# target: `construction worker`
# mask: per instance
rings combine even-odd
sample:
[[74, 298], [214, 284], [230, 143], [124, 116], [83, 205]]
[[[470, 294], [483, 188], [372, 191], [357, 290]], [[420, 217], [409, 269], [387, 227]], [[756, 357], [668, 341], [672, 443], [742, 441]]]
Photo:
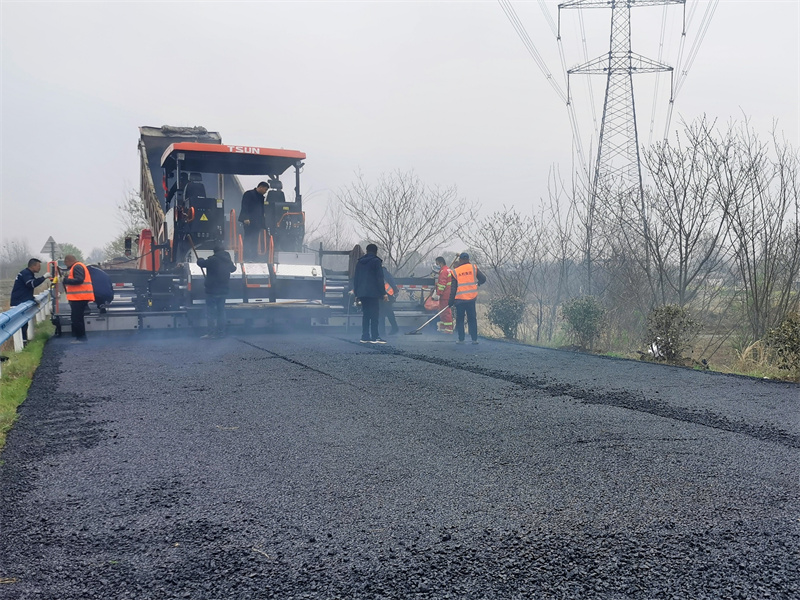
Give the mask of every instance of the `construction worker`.
[[384, 279], [384, 286], [386, 293], [386, 301], [379, 303], [379, 332], [382, 336], [386, 334], [385, 321], [388, 318], [391, 328], [387, 335], [393, 335], [397, 334], [399, 330], [393, 308], [399, 293], [399, 289], [391, 273], [384, 267], [382, 268]]
[[382, 261], [377, 255], [378, 250], [376, 244], [368, 244], [366, 248], [366, 254], [358, 259], [354, 269], [353, 286], [353, 292], [356, 298], [361, 302], [362, 312], [362, 330], [361, 343], [385, 344], [386, 342], [380, 338], [379, 331], [380, 305], [381, 300], [388, 301], [383, 273]]
[[202, 339], [224, 338], [226, 331], [225, 303], [229, 290], [230, 276], [236, 269], [229, 254], [221, 243], [216, 243], [213, 249], [214, 254], [206, 259], [200, 258], [196, 261], [198, 265], [205, 270], [205, 286], [208, 328], [208, 332]]
[[[46, 280], [51, 278], [50, 272], [42, 277], [35, 276], [41, 269], [41, 260], [32, 257], [27, 263], [27, 267], [21, 270], [16, 276], [11, 293], [10, 306], [17, 306], [25, 302], [34, 300], [34, 290]], [[21, 328], [23, 343], [27, 343], [28, 322], [26, 322]]]
[[266, 224], [264, 211], [265, 195], [269, 189], [269, 182], [262, 181], [255, 188], [244, 193], [242, 198], [240, 214], [238, 220], [243, 224], [243, 240], [244, 260], [250, 262], [258, 261], [258, 242], [261, 232], [266, 228]]
[[449, 307], [449, 302], [451, 295], [453, 272], [449, 267], [443, 257], [439, 256], [435, 260], [438, 270], [436, 289], [432, 299], [439, 301], [438, 310], [447, 309], [441, 313], [437, 327], [438, 331], [449, 334], [453, 334], [453, 320], [452, 311]]
[[478, 344], [476, 301], [478, 293], [478, 287], [486, 282], [486, 278], [476, 266], [470, 262], [469, 253], [463, 252], [459, 256], [455, 266], [450, 299], [448, 305], [456, 308], [456, 322], [455, 327], [458, 338], [457, 343], [463, 344], [465, 340], [464, 319], [466, 315], [470, 335], [473, 344]]
[[84, 316], [89, 303], [95, 300], [90, 271], [83, 263], [77, 261], [76, 256], [68, 255], [63, 259], [68, 270], [67, 275], [62, 281], [71, 310], [71, 324], [72, 334], [74, 338], [73, 343], [82, 343], [87, 341]]

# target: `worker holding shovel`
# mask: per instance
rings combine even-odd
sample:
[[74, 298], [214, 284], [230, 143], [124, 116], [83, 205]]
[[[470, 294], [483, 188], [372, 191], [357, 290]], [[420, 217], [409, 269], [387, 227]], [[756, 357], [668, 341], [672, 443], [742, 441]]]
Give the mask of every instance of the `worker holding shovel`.
[[446, 262], [444, 258], [440, 256], [435, 259], [435, 263], [439, 269], [436, 286], [436, 290], [432, 298], [439, 302], [438, 309], [446, 309], [441, 314], [439, 322], [437, 324], [437, 331], [449, 334], [453, 334], [453, 318], [452, 311], [449, 307], [449, 302], [451, 295], [451, 291], [453, 276], [453, 272]]
[[229, 290], [230, 276], [236, 269], [229, 254], [222, 244], [218, 243], [213, 248], [214, 254], [206, 259], [198, 258], [197, 263], [201, 268], [206, 270], [205, 275], [205, 285], [208, 325], [208, 333], [201, 338], [206, 339], [224, 337], [226, 328], [225, 303]]

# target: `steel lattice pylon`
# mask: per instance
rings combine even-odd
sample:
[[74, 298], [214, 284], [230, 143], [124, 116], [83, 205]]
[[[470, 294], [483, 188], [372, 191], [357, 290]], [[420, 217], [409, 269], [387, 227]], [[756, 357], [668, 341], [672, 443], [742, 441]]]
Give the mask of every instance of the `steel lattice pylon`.
[[600, 189], [632, 193], [640, 199], [642, 192], [642, 180], [633, 84], [633, 74], [672, 71], [672, 67], [652, 60], [632, 52], [630, 11], [631, 7], [673, 4], [685, 4], [685, 0], [573, 0], [559, 4], [559, 9], [576, 8], [612, 8], [610, 46], [608, 54], [568, 70], [567, 74], [599, 74], [607, 76], [607, 81], [592, 188], [592, 198], [596, 197]]

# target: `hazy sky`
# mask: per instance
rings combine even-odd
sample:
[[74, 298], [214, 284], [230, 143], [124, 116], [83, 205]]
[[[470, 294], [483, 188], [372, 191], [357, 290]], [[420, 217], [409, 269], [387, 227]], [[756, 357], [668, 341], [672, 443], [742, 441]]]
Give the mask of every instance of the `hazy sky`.
[[[548, 173], [555, 164], [568, 177], [572, 159], [571, 131], [566, 108], [528, 53], [497, 2], [143, 2], [2, 2], [2, 131], [0, 237], [26, 239], [35, 253], [49, 237], [75, 244], [87, 253], [113, 239], [120, 231], [116, 207], [128, 189], [138, 188], [138, 126], [200, 125], [221, 133], [225, 143], [303, 150], [308, 156], [302, 178], [308, 220], [319, 220], [332, 193], [353, 180], [359, 168], [370, 180], [387, 171], [413, 169], [427, 184], [457, 185], [462, 198], [480, 203], [485, 214], [504, 204], [531, 211], [547, 193]], [[704, 113], [722, 123], [748, 115], [757, 131], [768, 136], [773, 120], [795, 146], [800, 146], [800, 1], [721, 0], [676, 100], [671, 129]], [[678, 58], [682, 7], [639, 7], [633, 10], [634, 51], [674, 65]], [[568, 69], [607, 52], [611, 10], [595, 9], [562, 13], [562, 45]], [[558, 2], [515, 2], [511, 3], [560, 86], [566, 88], [557, 43], [541, 7], [556, 19]], [[656, 139], [664, 135], [669, 76], [639, 75], [634, 80], [641, 141], [647, 143], [652, 120]], [[601, 77], [578, 76], [570, 81], [585, 148], [593, 147], [592, 98], [599, 118], [605, 85]], [[689, 23], [683, 58], [695, 42], [708, 2], [687, 1]], [[586, 55], [580, 40], [580, 18], [586, 30]]]

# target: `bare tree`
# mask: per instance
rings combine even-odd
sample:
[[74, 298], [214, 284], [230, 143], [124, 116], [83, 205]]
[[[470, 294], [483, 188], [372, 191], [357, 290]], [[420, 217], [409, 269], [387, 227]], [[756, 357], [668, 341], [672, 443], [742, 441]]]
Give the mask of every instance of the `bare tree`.
[[726, 216], [731, 232], [731, 242], [736, 272], [743, 288], [743, 304], [749, 323], [749, 332], [753, 340], [761, 339], [768, 330], [780, 324], [787, 314], [798, 307], [798, 297], [793, 287], [797, 282], [800, 271], [800, 211], [798, 205], [799, 175], [797, 151], [773, 132], [771, 144], [760, 142], [747, 121], [743, 125], [728, 132], [735, 149], [719, 170], [719, 187], [722, 196], [729, 200]]
[[21, 270], [26, 266], [29, 259], [34, 257], [31, 253], [27, 240], [19, 238], [5, 240], [0, 248], [0, 279], [7, 279], [12, 278]]
[[616, 190], [606, 189], [597, 201], [603, 203], [598, 218], [598, 237], [602, 239], [604, 251], [599, 259], [595, 277], [594, 296], [601, 298], [607, 309], [604, 333], [608, 338], [607, 343], [615, 345], [615, 339], [626, 340], [626, 346], [643, 335], [648, 314], [655, 304], [654, 284], [651, 253], [646, 240], [652, 235], [647, 222], [643, 217], [646, 213], [642, 207], [643, 199], [637, 188]]
[[548, 190], [549, 203], [542, 210], [540, 221], [542, 223], [546, 255], [534, 271], [534, 282], [532, 288], [532, 293], [536, 307], [536, 326], [535, 341], [540, 341], [544, 333], [550, 342], [555, 333], [559, 315], [559, 307], [564, 300], [570, 296], [570, 291], [574, 284], [576, 265], [581, 261], [578, 252], [578, 245], [574, 243], [577, 217], [576, 203], [570, 200], [565, 200], [566, 193], [564, 185], [557, 172], [554, 168], [549, 175]]
[[477, 221], [470, 227], [464, 230], [461, 236], [469, 247], [478, 251], [483, 262], [481, 269], [491, 273], [492, 286], [503, 296], [512, 296], [525, 299], [529, 290], [534, 267], [541, 258], [540, 253], [543, 235], [543, 230], [534, 218], [522, 215], [515, 210], [504, 207], [502, 211], [498, 211]]
[[653, 263], [654, 288], [656, 304], [663, 305], [675, 302], [682, 307], [690, 303], [720, 267], [723, 260], [722, 250], [727, 230], [727, 223], [723, 216], [728, 210], [729, 198], [717, 195], [715, 183], [717, 172], [730, 154], [730, 146], [714, 143], [711, 125], [704, 118], [692, 126], [685, 126], [685, 144], [679, 134], [674, 144], [663, 142], [655, 145], [643, 153], [644, 163], [651, 176], [653, 188], [645, 192], [643, 205], [637, 206], [640, 222], [645, 225], [641, 232]]
[[465, 223], [471, 221], [474, 215], [474, 207], [458, 197], [456, 186], [444, 188], [426, 186], [414, 172], [395, 172], [381, 175], [375, 185], [368, 183], [361, 173], [357, 173], [356, 181], [337, 193], [337, 199], [345, 213], [356, 225], [356, 233], [378, 244], [389, 269], [398, 275], [410, 273], [436, 250], [457, 237]]
[[580, 188], [578, 182], [574, 181], [570, 200], [572, 204], [571, 211], [574, 217], [575, 236], [573, 240], [581, 257], [581, 263], [583, 267], [583, 276], [582, 285], [583, 293], [591, 295], [598, 293], [598, 285], [596, 272], [598, 263], [606, 250], [605, 243], [606, 237], [602, 235], [602, 215], [609, 210], [606, 205], [610, 196], [610, 191], [606, 189], [596, 189]]
[[490, 302], [488, 319], [503, 329], [505, 336], [516, 339], [520, 325], [523, 321], [536, 267], [541, 263], [545, 241], [544, 228], [533, 216], [523, 216], [514, 209], [505, 208], [477, 221], [460, 235], [463, 240], [480, 255], [482, 269], [488, 273], [491, 288], [494, 292]]
[[[120, 233], [104, 247], [105, 259], [123, 256], [125, 249], [125, 237], [137, 238], [143, 229], [150, 227], [146, 214], [144, 202], [137, 190], [129, 189], [117, 206], [117, 220], [121, 227]], [[134, 244], [133, 250], [135, 255], [137, 250]], [[158, 232], [153, 232], [155, 236]]]
[[328, 203], [322, 219], [305, 232], [309, 247], [313, 249], [321, 243], [325, 249], [344, 250], [350, 249], [356, 244], [352, 223], [345, 213], [341, 203], [336, 200]]

